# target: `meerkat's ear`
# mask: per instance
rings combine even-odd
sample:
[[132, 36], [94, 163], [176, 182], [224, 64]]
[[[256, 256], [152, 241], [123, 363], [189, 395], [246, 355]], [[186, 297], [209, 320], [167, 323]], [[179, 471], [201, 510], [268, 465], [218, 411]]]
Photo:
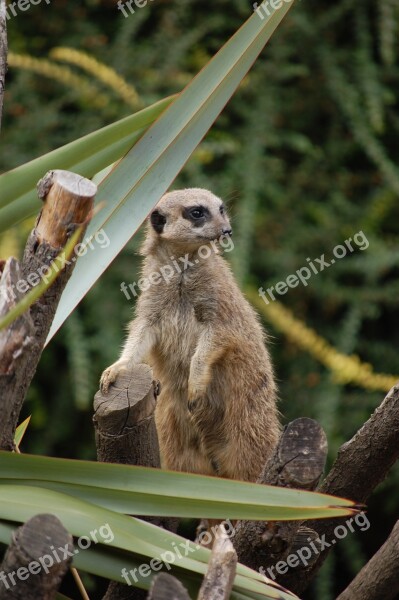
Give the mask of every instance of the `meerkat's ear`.
[[156, 233], [160, 234], [163, 232], [164, 226], [166, 222], [166, 216], [162, 214], [159, 210], [156, 209], [151, 213], [150, 217], [150, 221], [152, 226], [156, 232]]

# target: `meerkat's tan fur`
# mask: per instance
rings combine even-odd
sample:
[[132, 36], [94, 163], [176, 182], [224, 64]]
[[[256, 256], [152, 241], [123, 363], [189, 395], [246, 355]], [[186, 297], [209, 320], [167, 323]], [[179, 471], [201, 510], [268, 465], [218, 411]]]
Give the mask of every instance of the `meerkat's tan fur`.
[[[130, 331], [119, 360], [104, 371], [101, 380], [102, 390], [106, 391], [119, 372], [144, 361], [152, 366], [155, 378], [161, 381], [161, 390], [155, 414], [163, 468], [251, 481], [255, 481], [277, 441], [280, 429], [276, 404], [276, 388], [269, 354], [265, 346], [265, 336], [256, 314], [239, 289], [228, 265], [217, 249], [214, 241], [231, 234], [230, 224], [221, 200], [208, 191], [196, 188], [170, 192], [163, 197], [151, 215], [142, 252], [144, 256], [143, 276], [153, 282], [141, 294], [136, 305], [136, 318], [130, 323]], [[174, 272], [168, 281], [156, 276], [168, 264]], [[209, 255], [200, 250], [206, 243], [212, 250]], [[180, 271], [175, 265], [179, 257], [187, 257], [179, 262]]]

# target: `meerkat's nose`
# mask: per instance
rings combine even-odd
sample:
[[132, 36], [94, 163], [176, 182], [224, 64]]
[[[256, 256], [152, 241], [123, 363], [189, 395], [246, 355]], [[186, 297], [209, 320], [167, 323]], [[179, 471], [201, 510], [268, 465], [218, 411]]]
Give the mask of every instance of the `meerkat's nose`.
[[226, 228], [222, 230], [222, 234], [228, 236], [230, 236], [231, 237], [233, 232], [231, 228]]

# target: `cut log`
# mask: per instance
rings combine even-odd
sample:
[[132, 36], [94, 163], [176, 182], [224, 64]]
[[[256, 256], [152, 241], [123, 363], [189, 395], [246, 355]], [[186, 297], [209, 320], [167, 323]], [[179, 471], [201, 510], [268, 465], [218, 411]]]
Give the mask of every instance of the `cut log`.
[[[273, 454], [267, 462], [259, 479], [258, 483], [308, 490], [315, 489], [322, 475], [327, 455], [327, 441], [324, 431], [316, 421], [308, 418], [299, 418], [287, 425], [282, 434]], [[299, 521], [285, 522], [266, 522], [241, 521], [237, 525], [233, 541], [239, 561], [256, 570], [264, 569], [277, 563], [286, 557], [290, 547], [294, 542], [301, 525]]]
[[[385, 479], [389, 470], [399, 457], [399, 385], [395, 385], [388, 393], [384, 400], [369, 419], [351, 439], [341, 446], [336, 459], [328, 475], [320, 487], [320, 492], [350, 499], [356, 502], [365, 502], [371, 493], [379, 483]], [[319, 538], [326, 541], [325, 549], [317, 557], [306, 569], [291, 571], [279, 578], [279, 582], [297, 594], [301, 594], [307, 587], [323, 563], [329, 552], [335, 546], [330, 542], [335, 541], [334, 529], [341, 524], [345, 524], [345, 519], [336, 519], [311, 520], [305, 524], [315, 531]]]
[[[159, 382], [154, 381], [151, 368], [145, 364], [140, 364], [131, 369], [129, 373], [120, 375], [104, 396], [99, 390], [94, 398], [94, 421], [98, 461], [159, 468], [160, 464], [159, 446], [154, 417], [154, 413], [159, 386]], [[144, 600], [148, 595], [144, 590], [116, 582], [111, 582], [102, 600]], [[154, 517], [143, 517], [144, 520], [173, 531], [177, 529], [177, 519]]]
[[60, 272], [56, 280], [38, 301], [32, 305], [27, 315], [14, 322], [1, 336], [0, 359], [0, 449], [12, 450], [14, 446], [13, 439], [19, 416], [26, 393], [36, 370], [59, 300], [66, 284], [72, 273], [77, 257], [73, 256], [68, 263], [60, 264], [56, 260], [63, 246], [78, 226], [83, 226], [83, 231], [91, 214], [96, 187], [92, 182], [78, 175], [64, 171], [56, 170], [49, 173], [39, 184], [39, 193], [44, 201], [44, 205], [26, 245], [23, 259], [19, 271], [13, 259], [8, 261], [2, 278], [1, 293], [3, 310], [9, 306], [42, 280], [48, 272], [50, 264], [55, 264]]
[[141, 364], [136, 366], [126, 375], [120, 375], [117, 380], [110, 388], [105, 396], [98, 390], [94, 400], [94, 422], [96, 437], [97, 457], [100, 462], [110, 462], [151, 467], [160, 467], [160, 460], [158, 440], [153, 413], [156, 405], [156, 394], [159, 384], [153, 380], [151, 368], [147, 365]]
[[147, 600], [191, 600], [184, 586], [174, 577], [165, 573], [161, 573], [155, 577]]
[[35, 516], [14, 532], [12, 541], [7, 551], [0, 569], [0, 600], [51, 600], [55, 599], [60, 584], [71, 562], [73, 554], [73, 539], [56, 516], [49, 514], [43, 514]]

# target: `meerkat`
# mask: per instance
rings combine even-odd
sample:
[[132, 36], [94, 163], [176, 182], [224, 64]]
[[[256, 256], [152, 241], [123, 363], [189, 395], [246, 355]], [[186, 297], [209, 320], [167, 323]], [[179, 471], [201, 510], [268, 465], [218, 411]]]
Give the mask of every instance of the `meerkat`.
[[[130, 324], [130, 330], [119, 360], [105, 370], [101, 378], [101, 388], [104, 394], [121, 371], [129, 371], [131, 366], [143, 362], [148, 363], [162, 386], [154, 416], [158, 433], [162, 468], [254, 482], [278, 440], [280, 428], [276, 399], [276, 388], [270, 356], [265, 344], [266, 338], [257, 315], [240, 290], [227, 263], [220, 253], [221, 242], [233, 234], [223, 201], [207, 190], [193, 188], [166, 193], [150, 215], [146, 237], [140, 253], [144, 256], [142, 291], [136, 305], [136, 317]], [[168, 278], [161, 276], [167, 272]]]

